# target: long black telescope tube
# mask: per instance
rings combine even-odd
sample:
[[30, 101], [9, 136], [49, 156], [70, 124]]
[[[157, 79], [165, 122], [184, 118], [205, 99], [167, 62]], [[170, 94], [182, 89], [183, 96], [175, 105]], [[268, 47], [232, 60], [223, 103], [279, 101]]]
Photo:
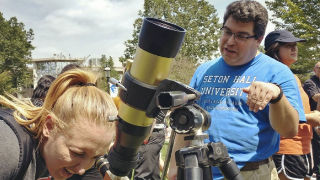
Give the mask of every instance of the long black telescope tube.
[[145, 18], [140, 32], [138, 45], [133, 63], [124, 76], [122, 83], [128, 91], [120, 89], [119, 94], [120, 98], [119, 109], [119, 116], [120, 120], [117, 123], [116, 137], [115, 142], [109, 153], [108, 158], [110, 165], [110, 171], [117, 176], [126, 176], [134, 167], [136, 163], [138, 149], [150, 132], [154, 118], [146, 116], [146, 110], [151, 101], [156, 89], [160, 82], [168, 77], [170, 67], [172, 59], [176, 56], [181, 46], [186, 31], [182, 28], [178, 26], [158, 19], [150, 18]]

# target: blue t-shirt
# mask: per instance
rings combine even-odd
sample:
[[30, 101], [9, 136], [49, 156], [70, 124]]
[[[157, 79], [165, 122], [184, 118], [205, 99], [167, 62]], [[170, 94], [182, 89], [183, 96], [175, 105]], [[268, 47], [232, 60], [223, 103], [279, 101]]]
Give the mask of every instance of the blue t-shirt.
[[[244, 65], [238, 66], [230, 66], [226, 64], [222, 57], [205, 63], [199, 66], [192, 78], [190, 86], [201, 92], [201, 96], [197, 103], [211, 114], [211, 125], [207, 132], [209, 135], [209, 141], [214, 142], [222, 142], [227, 147], [229, 155], [237, 164], [239, 168], [242, 168], [246, 162], [253, 162], [263, 160], [269, 157], [278, 151], [280, 138], [278, 133], [271, 127], [269, 120], [269, 104], [262, 110], [255, 113], [251, 111], [246, 103], [247, 99], [247, 94], [242, 91], [242, 89], [249, 86], [252, 82], [257, 81], [276, 83], [280, 85], [285, 95], [293, 107], [298, 111], [300, 121], [306, 121], [299, 91], [296, 81], [290, 69], [285, 65], [277, 61], [260, 52], [252, 61]], [[216, 180], [223, 177], [215, 166], [213, 167], [213, 175]]]

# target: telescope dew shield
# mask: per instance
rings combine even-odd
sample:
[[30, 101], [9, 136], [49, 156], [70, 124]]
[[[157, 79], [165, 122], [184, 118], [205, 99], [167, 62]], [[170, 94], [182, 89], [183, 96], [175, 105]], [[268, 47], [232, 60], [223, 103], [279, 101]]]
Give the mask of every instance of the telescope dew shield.
[[119, 94], [120, 98], [119, 109], [119, 120], [117, 123], [117, 129], [115, 142], [109, 153], [108, 158], [110, 165], [110, 171], [117, 176], [126, 176], [135, 166], [137, 158], [136, 158], [138, 149], [150, 132], [154, 118], [146, 115], [146, 111], [149, 105], [150, 104], [160, 82], [167, 78], [170, 70], [171, 62], [178, 52], [184, 39], [185, 31], [184, 29], [178, 26], [158, 19], [150, 18], [145, 18], [139, 35], [139, 41], [134, 60], [130, 69], [126, 72], [122, 81], [122, 84], [126, 87], [127, 91], [120, 89]]

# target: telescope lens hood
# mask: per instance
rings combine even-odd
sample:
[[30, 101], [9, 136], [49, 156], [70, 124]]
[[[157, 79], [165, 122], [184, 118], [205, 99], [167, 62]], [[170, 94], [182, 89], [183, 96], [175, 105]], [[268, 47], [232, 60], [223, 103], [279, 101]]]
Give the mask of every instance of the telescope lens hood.
[[158, 19], [150, 18], [146, 18], [143, 22], [142, 28], [140, 32], [139, 39], [139, 47], [144, 50], [148, 52], [162, 57], [173, 58], [176, 56], [182, 44], [186, 30], [181, 27]]

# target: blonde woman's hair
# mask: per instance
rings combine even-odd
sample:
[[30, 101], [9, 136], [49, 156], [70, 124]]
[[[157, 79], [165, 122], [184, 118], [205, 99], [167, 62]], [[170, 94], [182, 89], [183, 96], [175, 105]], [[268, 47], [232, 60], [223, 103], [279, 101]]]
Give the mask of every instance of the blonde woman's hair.
[[17, 122], [26, 128], [41, 142], [43, 127], [48, 115], [50, 115], [54, 121], [56, 130], [62, 130], [82, 121], [87, 121], [102, 126], [110, 127], [110, 131], [115, 129], [113, 123], [109, 121], [109, 117], [113, 117], [117, 115], [117, 110], [111, 97], [106, 93], [94, 86], [96, 82], [97, 78], [93, 73], [79, 69], [73, 69], [65, 72], [59, 75], [57, 79], [51, 85], [45, 99], [42, 107], [36, 107], [29, 102], [25, 102], [18, 99], [11, 95], [7, 95], [10, 99], [0, 95], [0, 103], [9, 107], [15, 109], [14, 116]]

